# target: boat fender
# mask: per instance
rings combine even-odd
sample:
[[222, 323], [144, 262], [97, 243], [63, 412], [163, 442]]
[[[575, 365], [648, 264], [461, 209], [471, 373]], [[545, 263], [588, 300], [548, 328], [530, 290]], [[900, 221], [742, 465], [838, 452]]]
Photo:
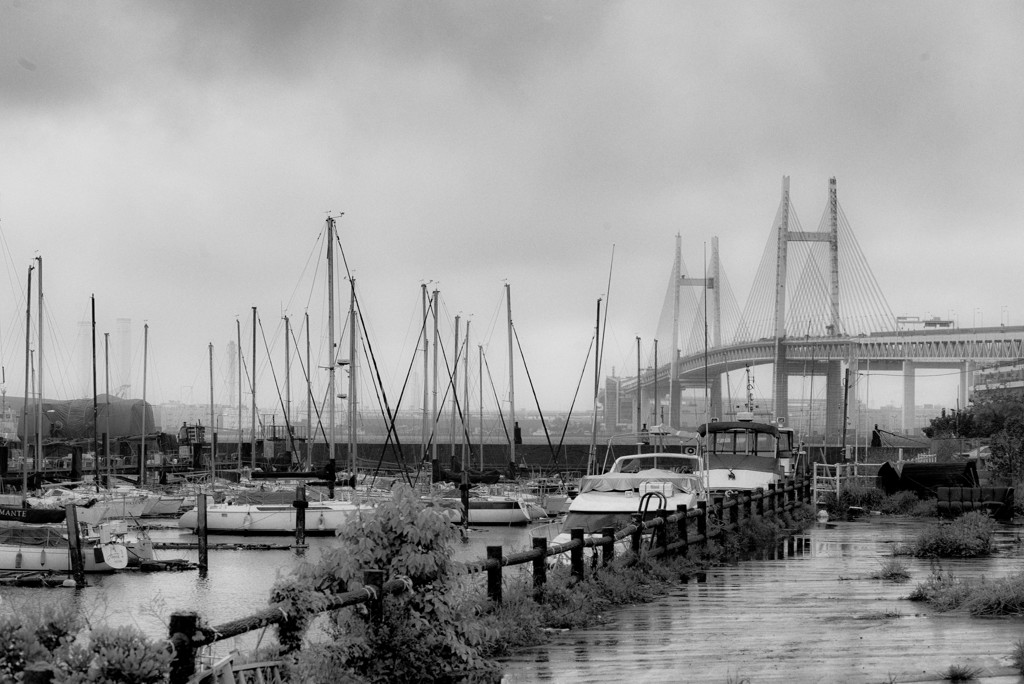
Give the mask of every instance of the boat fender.
[[252, 518], [251, 514], [247, 513], [243, 520], [243, 529], [247, 531], [250, 529], [252, 522]]
[[47, 550], [43, 549], [40, 552], [40, 564], [41, 566], [45, 566], [46, 562], [46, 551]]
[[23, 555], [21, 549], [19, 549], [15, 557], [15, 568], [20, 569], [23, 564]]
[[326, 527], [326, 522], [323, 513], [320, 513], [318, 520], [318, 530], [323, 531]]

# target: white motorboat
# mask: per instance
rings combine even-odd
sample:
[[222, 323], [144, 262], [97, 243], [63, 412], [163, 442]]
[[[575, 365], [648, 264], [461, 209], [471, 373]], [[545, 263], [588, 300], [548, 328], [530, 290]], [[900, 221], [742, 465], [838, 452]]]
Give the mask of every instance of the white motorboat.
[[794, 448], [794, 430], [775, 422], [761, 422], [753, 420], [753, 414], [749, 412], [740, 412], [736, 421], [714, 421], [698, 426], [698, 433], [701, 439], [701, 453], [708, 467], [708, 490], [713, 493], [723, 494], [767, 489], [769, 484], [779, 484], [787, 477], [791, 476], [799, 466], [798, 453]]
[[679, 505], [694, 507], [707, 496], [701, 457], [695, 454], [657, 452], [627, 455], [616, 458], [609, 470], [602, 474], [585, 476], [581, 479], [579, 493], [570, 503], [566, 517], [553, 541], [559, 543], [570, 541], [572, 529], [581, 528], [586, 536], [599, 536], [604, 528], [620, 529], [632, 523], [637, 513], [647, 519], [661, 512], [675, 513]]

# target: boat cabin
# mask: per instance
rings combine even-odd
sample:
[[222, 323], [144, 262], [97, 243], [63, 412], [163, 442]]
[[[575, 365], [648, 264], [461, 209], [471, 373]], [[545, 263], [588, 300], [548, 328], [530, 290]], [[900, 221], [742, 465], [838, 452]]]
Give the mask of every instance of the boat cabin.
[[764, 487], [793, 474], [796, 468], [794, 442], [794, 430], [773, 422], [759, 422], [744, 414], [740, 414], [737, 421], [715, 421], [698, 426], [702, 452], [709, 472], [709, 489], [713, 491], [730, 490], [751, 490]]

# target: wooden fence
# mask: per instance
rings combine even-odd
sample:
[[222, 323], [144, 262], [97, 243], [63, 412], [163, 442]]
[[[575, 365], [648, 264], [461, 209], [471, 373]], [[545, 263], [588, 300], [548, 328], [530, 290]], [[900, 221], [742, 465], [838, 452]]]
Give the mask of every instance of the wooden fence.
[[[813, 478], [803, 477], [751, 493], [741, 493], [733, 498], [714, 497], [711, 504], [701, 501], [695, 509], [681, 506], [674, 512], [662, 510], [649, 520], [640, 520], [639, 513], [634, 523], [619, 530], [605, 528], [600, 536], [586, 537], [583, 529], [571, 529], [571, 540], [561, 544], [549, 544], [545, 537], [533, 537], [533, 549], [504, 556], [501, 546], [487, 546], [486, 557], [465, 566], [466, 574], [487, 573], [487, 597], [499, 603], [502, 599], [503, 568], [531, 563], [534, 587], [540, 590], [547, 581], [547, 558], [568, 553], [571, 575], [583, 580], [585, 572], [584, 550], [588, 547], [599, 550], [601, 564], [606, 565], [614, 558], [617, 543], [627, 540], [632, 551], [639, 554], [646, 544], [649, 556], [683, 552], [691, 545], [701, 545], [725, 532], [737, 530], [752, 518], [783, 513], [812, 502]], [[199, 648], [255, 630], [277, 625], [282, 645], [298, 647], [298, 621], [281, 608], [271, 606], [255, 614], [213, 627], [202, 626], [196, 612], [176, 612], [171, 616], [169, 633], [175, 652], [170, 675], [170, 684], [186, 684], [214, 677], [212, 671], [196, 673], [195, 657]], [[372, 619], [381, 619], [384, 594], [398, 594], [412, 589], [408, 582], [396, 579], [385, 582], [383, 570], [369, 570], [364, 573], [364, 586], [357, 590], [331, 595], [321, 610], [326, 612], [360, 604], [367, 604]]]

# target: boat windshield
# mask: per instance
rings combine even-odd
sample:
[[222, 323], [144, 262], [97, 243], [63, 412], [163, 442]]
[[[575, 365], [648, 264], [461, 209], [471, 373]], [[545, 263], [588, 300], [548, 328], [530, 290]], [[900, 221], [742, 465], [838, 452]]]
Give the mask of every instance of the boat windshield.
[[778, 441], [774, 435], [770, 433], [744, 429], [736, 429], [723, 432], [716, 432], [708, 435], [707, 445], [710, 452], [717, 454], [749, 454], [761, 456], [775, 456], [778, 446]]
[[700, 461], [695, 457], [659, 453], [657, 454], [645, 454], [622, 458], [617, 461], [615, 471], [625, 473], [636, 473], [646, 470], [656, 469], [681, 474], [693, 473], [700, 469]]

